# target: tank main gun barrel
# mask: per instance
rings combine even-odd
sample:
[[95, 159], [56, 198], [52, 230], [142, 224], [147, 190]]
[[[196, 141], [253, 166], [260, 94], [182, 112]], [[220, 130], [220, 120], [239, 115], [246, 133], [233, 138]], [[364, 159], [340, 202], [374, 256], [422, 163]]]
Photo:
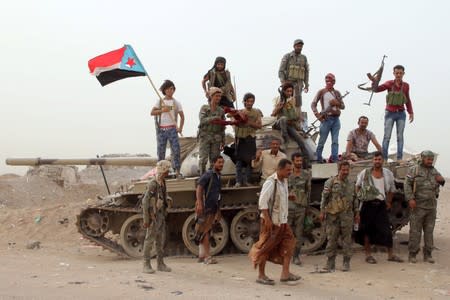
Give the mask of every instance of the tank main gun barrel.
[[156, 158], [142, 157], [120, 157], [116, 158], [79, 158], [63, 159], [41, 158], [6, 158], [6, 165], [19, 166], [28, 166], [51, 165], [98, 165], [102, 166], [106, 165], [125, 166], [155, 166], [158, 160]]

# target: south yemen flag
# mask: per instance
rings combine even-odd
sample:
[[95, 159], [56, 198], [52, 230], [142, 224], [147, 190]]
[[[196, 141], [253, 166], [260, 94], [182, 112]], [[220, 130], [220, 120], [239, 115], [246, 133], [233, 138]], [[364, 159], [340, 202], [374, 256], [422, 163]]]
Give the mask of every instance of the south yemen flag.
[[115, 81], [130, 77], [143, 76], [147, 75], [144, 68], [133, 49], [130, 45], [124, 45], [124, 47], [98, 56], [88, 61], [88, 64], [91, 74], [96, 76], [102, 86], [104, 86]]

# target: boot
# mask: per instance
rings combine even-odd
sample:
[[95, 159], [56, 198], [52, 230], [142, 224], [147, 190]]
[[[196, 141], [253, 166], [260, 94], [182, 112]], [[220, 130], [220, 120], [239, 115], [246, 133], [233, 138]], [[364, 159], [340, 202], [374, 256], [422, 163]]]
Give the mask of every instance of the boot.
[[144, 260], [143, 269], [143, 273], [151, 274], [155, 273], [155, 272], [154, 268], [153, 270], [150, 262], [150, 259], [146, 259]]
[[424, 257], [424, 262], [433, 263], [431, 264], [435, 263], [435, 260], [432, 258], [431, 251], [430, 251], [423, 249]]
[[417, 263], [417, 261], [416, 254], [414, 253], [409, 253], [408, 261], [411, 263], [415, 263], [413, 264]]
[[167, 266], [164, 262], [162, 257], [158, 256], [157, 261], [157, 269], [158, 271], [167, 272], [171, 272], [171, 268]]
[[324, 268], [324, 271], [329, 272], [335, 272], [335, 256], [331, 257], [328, 257], [326, 265]]
[[342, 271], [344, 272], [348, 272], [350, 269], [350, 257], [344, 257], [343, 260], [343, 267]]

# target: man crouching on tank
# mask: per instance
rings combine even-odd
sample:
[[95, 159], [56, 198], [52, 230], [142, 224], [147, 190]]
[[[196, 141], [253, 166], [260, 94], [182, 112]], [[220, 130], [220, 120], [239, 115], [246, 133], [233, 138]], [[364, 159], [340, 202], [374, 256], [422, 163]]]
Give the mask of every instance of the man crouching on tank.
[[195, 229], [195, 241], [199, 243], [199, 257], [198, 261], [207, 264], [216, 264], [217, 262], [210, 254], [210, 246], [209, 242], [210, 232], [214, 223], [220, 221], [221, 217], [220, 211], [221, 189], [221, 173], [224, 163], [223, 157], [219, 155], [212, 159], [213, 167], [207, 171], [199, 178], [196, 190], [196, 203], [195, 207], [197, 218]]
[[151, 265], [150, 261], [151, 251], [156, 240], [157, 264], [157, 271], [169, 272], [172, 270], [163, 262], [163, 243], [165, 232], [167, 211], [168, 203], [165, 179], [168, 174], [172, 164], [166, 160], [160, 160], [156, 166], [156, 176], [149, 182], [144, 196], [142, 200], [143, 214], [144, 221], [143, 226], [147, 230], [143, 247], [144, 259], [143, 273], [151, 274], [155, 272]]

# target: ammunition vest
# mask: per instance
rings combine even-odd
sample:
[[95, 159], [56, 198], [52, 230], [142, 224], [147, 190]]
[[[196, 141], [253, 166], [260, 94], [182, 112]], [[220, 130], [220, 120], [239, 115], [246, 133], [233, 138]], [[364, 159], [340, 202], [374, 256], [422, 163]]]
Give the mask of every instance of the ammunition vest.
[[392, 105], [401, 106], [407, 103], [407, 99], [405, 94], [403, 92], [403, 82], [400, 88], [400, 91], [394, 91], [395, 82], [392, 86], [391, 90], [388, 93], [386, 97], [386, 101], [387, 105]]
[[339, 181], [338, 176], [332, 178], [329, 198], [328, 202], [325, 208], [326, 212], [330, 214], [335, 214], [346, 211], [351, 208], [351, 203], [353, 199], [347, 199], [350, 195], [346, 195], [346, 191], [347, 185], [352, 184], [348, 180], [345, 182]]
[[288, 61], [287, 68], [287, 79], [291, 81], [305, 80], [306, 68], [307, 60], [305, 55], [299, 54], [301, 55], [295, 55], [291, 56], [290, 56]]
[[[256, 128], [254, 128], [246, 124], [239, 124], [236, 128], [236, 137], [239, 138], [244, 138], [249, 136], [254, 137], [256, 136]], [[261, 114], [260, 110], [252, 108], [251, 110], [245, 110], [246, 113], [248, 117], [248, 120], [252, 122], [256, 122], [256, 121]]]
[[380, 194], [380, 192], [375, 186], [372, 177], [371, 173], [372, 169], [371, 168], [367, 168], [364, 174], [364, 178], [363, 182], [364, 182], [357, 193], [357, 196], [358, 200], [364, 202], [364, 201], [368, 201], [376, 199]]
[[[200, 130], [201, 130], [200, 134], [203, 135], [209, 135], [220, 134], [224, 131], [224, 127], [221, 125], [214, 124], [208, 123], [209, 124], [204, 124], [199, 126]], [[224, 113], [223, 109], [219, 106], [217, 107], [215, 111], [211, 111], [210, 105], [203, 105], [201, 109], [201, 111], [206, 111], [206, 117], [219, 118], [223, 119]]]
[[213, 69], [208, 72], [209, 80], [208, 87], [216, 87], [220, 88], [226, 97], [227, 98], [231, 100], [231, 91], [232, 87], [231, 82], [231, 76], [229, 71], [225, 69], [225, 73], [218, 73]]

